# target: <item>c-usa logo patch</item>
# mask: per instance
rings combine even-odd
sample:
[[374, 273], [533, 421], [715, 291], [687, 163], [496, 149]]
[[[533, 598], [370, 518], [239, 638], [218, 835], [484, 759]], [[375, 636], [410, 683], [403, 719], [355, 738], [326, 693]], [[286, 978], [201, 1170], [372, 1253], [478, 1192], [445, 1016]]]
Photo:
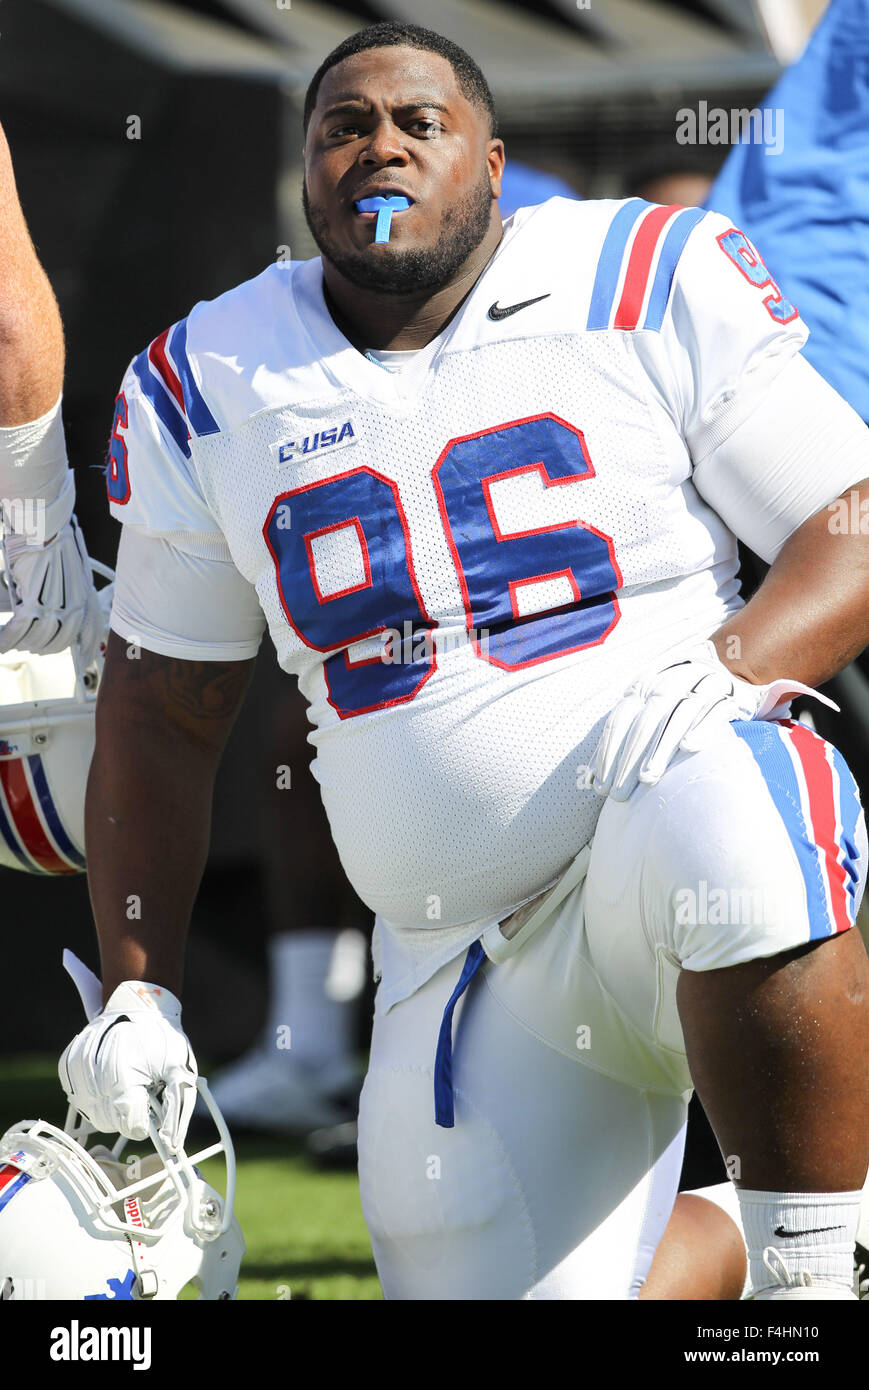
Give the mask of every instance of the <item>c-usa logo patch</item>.
[[347, 419], [342, 422], [326, 426], [317, 432], [306, 435], [299, 434], [294, 438], [286, 439], [269, 445], [269, 450], [277, 466], [292, 463], [299, 463], [327, 450], [331, 451], [357, 443], [357, 436], [351, 419]]

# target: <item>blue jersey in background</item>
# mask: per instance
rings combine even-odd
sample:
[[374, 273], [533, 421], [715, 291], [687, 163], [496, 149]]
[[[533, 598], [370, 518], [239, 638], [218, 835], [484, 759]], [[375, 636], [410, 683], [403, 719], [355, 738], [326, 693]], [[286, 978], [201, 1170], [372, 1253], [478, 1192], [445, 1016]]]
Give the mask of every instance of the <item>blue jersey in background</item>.
[[787, 297], [795, 302], [812, 333], [803, 354], [869, 423], [869, 0], [833, 0], [800, 59], [786, 71], [764, 101], [764, 106], [783, 111], [783, 148], [780, 154], [767, 154], [762, 143], [734, 146], [708, 197], [706, 207], [725, 213], [752, 239]]

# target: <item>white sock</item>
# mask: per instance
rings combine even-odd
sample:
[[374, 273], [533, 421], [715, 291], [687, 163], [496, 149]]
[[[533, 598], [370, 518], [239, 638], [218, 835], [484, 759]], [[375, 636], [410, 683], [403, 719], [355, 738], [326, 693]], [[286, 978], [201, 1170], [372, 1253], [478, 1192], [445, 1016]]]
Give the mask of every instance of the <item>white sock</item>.
[[271, 999], [266, 1038], [272, 1046], [282, 1027], [290, 1027], [290, 1056], [314, 1067], [352, 1056], [355, 1038], [355, 1002], [364, 987], [367, 964], [367, 944], [362, 933], [355, 930], [341, 931], [311, 928], [296, 932], [278, 933], [269, 939], [269, 954]]
[[763, 1262], [764, 1251], [770, 1247], [775, 1250], [792, 1278], [805, 1271], [814, 1283], [835, 1284], [851, 1289], [853, 1285], [853, 1258], [862, 1192], [813, 1193], [787, 1193], [737, 1189], [748, 1252], [751, 1287], [756, 1292], [777, 1282]]

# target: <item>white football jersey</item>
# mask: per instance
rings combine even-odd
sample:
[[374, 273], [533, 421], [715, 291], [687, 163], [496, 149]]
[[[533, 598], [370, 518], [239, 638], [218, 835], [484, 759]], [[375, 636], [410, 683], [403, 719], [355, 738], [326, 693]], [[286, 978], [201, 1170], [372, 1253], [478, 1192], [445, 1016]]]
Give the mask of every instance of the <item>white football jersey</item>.
[[107, 474], [113, 515], [189, 560], [228, 566], [238, 586], [228, 604], [204, 582], [194, 625], [135, 612], [135, 574], [125, 583], [122, 541], [113, 628], [164, 654], [222, 660], [252, 656], [266, 623], [283, 669], [296, 675], [310, 704], [316, 775], [344, 867], [358, 894], [379, 916], [392, 956], [390, 994], [407, 993], [483, 930], [551, 883], [593, 834], [602, 800], [576, 784], [608, 713], [631, 680], [677, 644], [712, 633], [738, 605], [736, 540], [720, 514], [703, 501], [700, 465], [751, 413], [808, 333], [745, 237], [718, 214], [629, 200], [573, 203], [559, 198], [515, 213], [484, 273], [442, 334], [400, 371], [388, 371], [348, 344], [325, 307], [320, 260], [280, 264], [192, 312], [132, 361], [118, 399]]

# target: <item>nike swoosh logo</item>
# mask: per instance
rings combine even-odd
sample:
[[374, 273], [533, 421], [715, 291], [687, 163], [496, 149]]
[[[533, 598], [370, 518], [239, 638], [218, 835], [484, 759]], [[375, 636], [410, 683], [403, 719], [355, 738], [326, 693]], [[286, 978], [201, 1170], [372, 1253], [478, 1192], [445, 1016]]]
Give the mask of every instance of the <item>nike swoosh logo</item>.
[[775, 1230], [774, 1234], [779, 1237], [794, 1238], [805, 1235], [840, 1230], [845, 1230], [843, 1226], [822, 1228], [814, 1228], [803, 1231], [787, 1231], [780, 1224]]
[[487, 316], [492, 320], [497, 321], [501, 320], [525, 308], [546, 298], [550, 297], [550, 293], [509, 306], [503, 307], [499, 307], [497, 301], [490, 306]]

